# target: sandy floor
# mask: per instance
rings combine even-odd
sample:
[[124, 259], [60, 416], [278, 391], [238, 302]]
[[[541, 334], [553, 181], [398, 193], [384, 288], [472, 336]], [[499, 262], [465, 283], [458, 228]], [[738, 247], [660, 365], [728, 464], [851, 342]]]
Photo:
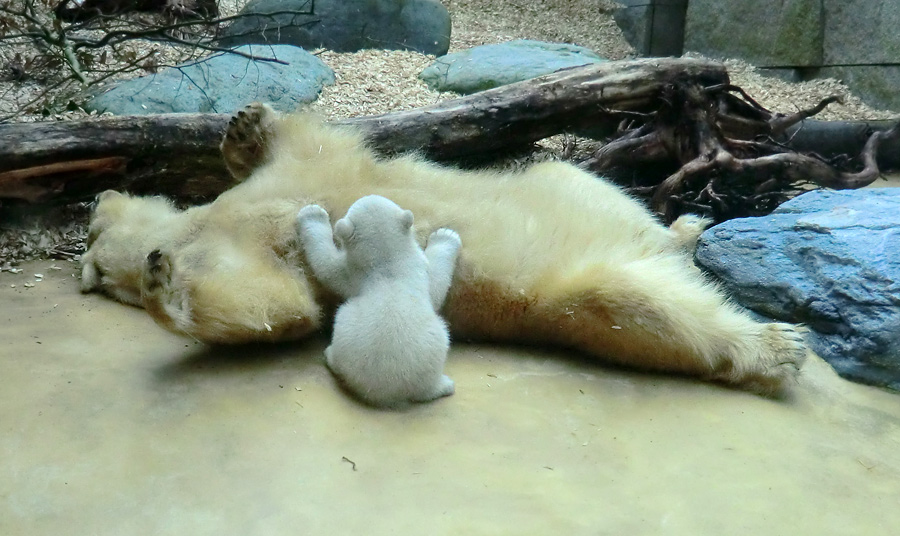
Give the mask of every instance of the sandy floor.
[[142, 311], [95, 296], [80, 296], [72, 262], [25, 264], [23, 274], [0, 273], [0, 427], [0, 535], [105, 535], [444, 534], [889, 535], [900, 525], [900, 397], [841, 380], [816, 358], [788, 401], [772, 401], [694, 381], [615, 370], [577, 361], [562, 353], [456, 344], [447, 371], [458, 382], [456, 396], [399, 414], [361, 407], [339, 391], [320, 359], [324, 340], [299, 345], [212, 348], [165, 333]]

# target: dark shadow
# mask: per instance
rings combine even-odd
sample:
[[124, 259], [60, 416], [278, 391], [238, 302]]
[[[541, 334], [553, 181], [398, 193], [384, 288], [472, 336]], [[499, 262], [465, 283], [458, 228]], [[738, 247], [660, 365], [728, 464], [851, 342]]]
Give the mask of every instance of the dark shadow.
[[769, 396], [761, 395], [745, 389], [718, 381], [701, 379], [694, 375], [683, 373], [643, 369], [609, 362], [600, 357], [593, 356], [577, 349], [545, 345], [504, 343], [500, 344], [489, 341], [454, 341], [454, 346], [458, 348], [465, 346], [498, 349], [520, 349], [533, 359], [545, 359], [561, 362], [587, 373], [593, 373], [601, 371], [611, 379], [617, 378], [654, 385], [681, 383], [699, 386], [706, 386], [737, 393], [743, 393], [778, 402], [789, 402], [793, 400], [792, 388], [796, 385], [789, 381], [780, 392]]
[[260, 342], [235, 345], [204, 345], [184, 354], [180, 358], [158, 367], [154, 372], [156, 379], [163, 382], [181, 380], [191, 376], [220, 376], [240, 374], [263, 370], [284, 368], [287, 364], [292, 370], [302, 373], [308, 368], [322, 366], [325, 358], [321, 354], [327, 344], [325, 337], [315, 336], [305, 340], [271, 343]]

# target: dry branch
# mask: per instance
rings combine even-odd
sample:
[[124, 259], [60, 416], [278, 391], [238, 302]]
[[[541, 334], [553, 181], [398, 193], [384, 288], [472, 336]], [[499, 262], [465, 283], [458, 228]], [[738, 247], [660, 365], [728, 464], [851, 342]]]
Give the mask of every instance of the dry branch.
[[[374, 148], [387, 153], [421, 150], [437, 161], [519, 148], [556, 133], [602, 128], [612, 131], [620, 117], [610, 109], [647, 113], [656, 110], [661, 89], [677, 77], [705, 87], [729, 83], [723, 64], [691, 59], [652, 59], [604, 63], [571, 69], [419, 109], [342, 121], [365, 129]], [[136, 193], [162, 193], [178, 197], [205, 198], [215, 195], [231, 184], [217, 148], [229, 116], [220, 114], [176, 114], [155, 116], [115, 117], [67, 122], [0, 125], [0, 173], [30, 169], [27, 178], [0, 180], [0, 198], [40, 201], [81, 199], [108, 188], [126, 189]], [[126, 162], [122, 170], [88, 175], [70, 172], [80, 161], [123, 157]], [[70, 162], [69, 171], [59, 174], [50, 166], [44, 176], [35, 172], [43, 166]]]

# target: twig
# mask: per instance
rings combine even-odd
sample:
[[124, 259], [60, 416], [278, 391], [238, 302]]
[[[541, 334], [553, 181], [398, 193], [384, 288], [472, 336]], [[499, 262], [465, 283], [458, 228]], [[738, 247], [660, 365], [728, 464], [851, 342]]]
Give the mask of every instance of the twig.
[[342, 459], [342, 461], [350, 463], [352, 465], [352, 469], [353, 471], [357, 471], [357, 468], [356, 463], [345, 456], [343, 456]]

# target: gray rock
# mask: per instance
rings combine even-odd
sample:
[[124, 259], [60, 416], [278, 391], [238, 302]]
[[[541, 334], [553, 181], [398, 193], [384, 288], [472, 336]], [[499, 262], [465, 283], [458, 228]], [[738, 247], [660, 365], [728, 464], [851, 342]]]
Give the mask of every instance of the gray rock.
[[692, 0], [688, 3], [684, 49], [720, 58], [742, 58], [760, 67], [784, 67], [818, 66], [822, 64], [823, 9], [821, 0], [764, 0], [748, 1]]
[[574, 45], [524, 40], [514, 40], [506, 43], [473, 47], [467, 50], [440, 57], [431, 65], [422, 71], [419, 77], [431, 88], [440, 91], [452, 91], [463, 94], [468, 94], [524, 80], [551, 73], [561, 69], [606, 61], [588, 49]]
[[849, 379], [900, 390], [900, 187], [846, 191], [815, 191], [800, 196], [784, 204], [769, 216], [731, 220], [709, 230], [700, 237], [697, 253], [697, 262], [720, 278], [739, 303], [766, 316], [805, 324], [812, 328], [809, 339], [814, 350], [831, 364], [839, 374]]
[[[425, 54], [442, 55], [448, 51], [451, 31], [451, 20], [447, 8], [438, 0], [315, 0], [314, 4], [309, 0], [252, 0], [241, 11], [240, 15], [251, 15], [236, 20], [223, 31], [222, 46], [232, 46], [255, 43], [260, 44], [278, 43], [291, 44], [309, 49], [324, 48], [340, 52], [352, 52], [364, 49], [414, 50]], [[265, 15], [284, 11], [297, 11], [305, 14]]]
[[199, 62], [193, 62], [174, 68], [165, 68], [156, 73], [120, 83], [90, 99], [86, 104], [86, 109], [111, 112], [116, 115], [185, 112], [214, 112], [229, 113], [253, 101], [265, 101], [282, 111], [293, 111], [300, 105], [314, 101], [324, 85], [334, 84], [335, 79], [333, 71], [314, 55], [294, 46], [279, 45], [275, 46], [243, 46], [235, 50], [263, 58], [276, 58], [288, 64], [252, 60], [235, 54], [219, 54]]

